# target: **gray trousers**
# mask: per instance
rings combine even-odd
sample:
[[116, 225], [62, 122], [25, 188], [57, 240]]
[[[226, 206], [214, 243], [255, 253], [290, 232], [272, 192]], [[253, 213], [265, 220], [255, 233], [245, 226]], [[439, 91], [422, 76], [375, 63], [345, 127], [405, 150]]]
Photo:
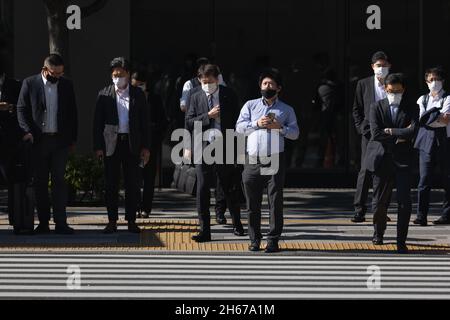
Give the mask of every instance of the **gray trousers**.
[[47, 224], [51, 217], [49, 193], [48, 194], [49, 174], [51, 177], [51, 202], [53, 210], [53, 219], [56, 224], [65, 224], [67, 220], [66, 214], [67, 196], [67, 186], [64, 177], [69, 151], [68, 147], [62, 145], [58, 136], [48, 136], [44, 135], [38, 143], [34, 145], [33, 149], [34, 177], [34, 183], [36, 198], [36, 204], [38, 216], [40, 223]]
[[261, 212], [263, 193], [265, 187], [267, 186], [270, 217], [270, 229], [267, 235], [268, 240], [278, 241], [282, 233], [283, 227], [283, 191], [285, 176], [285, 158], [284, 153], [280, 153], [280, 164], [278, 172], [274, 175], [261, 175], [261, 168], [265, 166], [261, 164], [245, 164], [242, 175], [247, 201], [248, 212], [249, 216], [248, 221], [248, 230], [251, 242], [262, 240], [261, 227]]

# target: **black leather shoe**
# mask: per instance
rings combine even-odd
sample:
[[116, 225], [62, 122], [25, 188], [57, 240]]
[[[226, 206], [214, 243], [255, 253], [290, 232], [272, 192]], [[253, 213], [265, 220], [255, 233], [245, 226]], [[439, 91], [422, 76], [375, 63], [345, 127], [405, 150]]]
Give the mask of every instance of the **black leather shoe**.
[[227, 223], [227, 221], [223, 213], [216, 213], [216, 222], [220, 225], [228, 224]]
[[409, 252], [407, 247], [406, 244], [397, 244], [397, 253], [402, 254], [407, 254]]
[[383, 245], [383, 238], [381, 237], [375, 236], [372, 241], [373, 244], [376, 245]]
[[450, 218], [444, 217], [440, 217], [440, 218], [434, 221], [433, 220], [433, 224], [438, 225], [449, 225], [450, 223]]
[[386, 216], [386, 220], [387, 222], [391, 222], [391, 218], [388, 216]]
[[233, 233], [234, 235], [239, 236], [245, 236], [245, 233], [242, 227], [240, 228], [234, 228]]
[[141, 213], [141, 217], [147, 219], [145, 218], [149, 218], [150, 214], [150, 213], [145, 211]]
[[192, 240], [199, 243], [206, 242], [212, 241], [211, 240], [211, 234], [203, 233], [201, 232], [196, 235], [192, 236]]
[[66, 235], [70, 235], [74, 234], [74, 229], [70, 227], [66, 224], [56, 224], [55, 229], [55, 233], [58, 234]]
[[117, 232], [117, 223], [115, 222], [109, 222], [103, 231], [104, 234], [111, 234]]
[[427, 226], [427, 219], [422, 217], [418, 217], [412, 222], [416, 225], [425, 226]]
[[265, 249], [265, 253], [272, 253], [279, 252], [280, 250], [277, 241], [271, 241], [269, 240]]
[[250, 245], [248, 249], [249, 249], [249, 251], [255, 252], [260, 251], [260, 241], [252, 241]]
[[51, 232], [48, 222], [47, 224], [41, 223], [35, 228], [34, 233], [35, 234], [49, 234]]
[[360, 223], [365, 222], [365, 215], [358, 213], [350, 220], [355, 223]]
[[138, 226], [134, 221], [129, 221], [128, 224], [128, 231], [131, 233], [140, 233], [141, 231], [141, 230]]
[[374, 226], [375, 230], [374, 231], [372, 242], [375, 245], [383, 245], [384, 229], [379, 226], [375, 225]]

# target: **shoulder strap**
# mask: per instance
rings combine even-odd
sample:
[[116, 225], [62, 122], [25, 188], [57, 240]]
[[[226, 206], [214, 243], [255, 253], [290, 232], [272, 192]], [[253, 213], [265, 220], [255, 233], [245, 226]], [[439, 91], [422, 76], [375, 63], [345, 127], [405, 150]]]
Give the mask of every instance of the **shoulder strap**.
[[424, 110], [427, 110], [427, 107], [429, 99], [429, 94], [427, 94], [423, 96], [422, 103]]
[[441, 102], [440, 109], [442, 109], [444, 105], [446, 98], [450, 95], [446, 92], [444, 92]]
[[190, 80], [192, 88], [196, 88], [196, 87], [200, 86], [200, 83], [197, 77], [194, 78]]

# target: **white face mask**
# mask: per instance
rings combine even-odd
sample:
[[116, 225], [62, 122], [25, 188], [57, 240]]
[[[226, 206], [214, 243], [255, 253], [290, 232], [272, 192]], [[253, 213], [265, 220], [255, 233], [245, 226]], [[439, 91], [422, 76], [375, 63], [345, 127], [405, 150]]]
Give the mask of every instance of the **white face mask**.
[[428, 83], [428, 87], [430, 91], [430, 92], [434, 92], [436, 93], [440, 91], [443, 87], [443, 85], [442, 81], [433, 81], [430, 83]]
[[400, 102], [401, 104], [403, 94], [401, 93], [395, 93], [397, 94], [391, 93], [387, 93], [387, 97], [390, 105], [400, 105]]
[[218, 86], [216, 83], [210, 83], [206, 84], [202, 84], [202, 90], [208, 95], [213, 93], [217, 90]]
[[385, 79], [389, 73], [390, 69], [389, 67], [377, 67], [374, 69], [374, 73], [377, 78], [380, 78]]
[[125, 77], [113, 77], [112, 80], [114, 84], [117, 88], [125, 88], [128, 83], [128, 79]]

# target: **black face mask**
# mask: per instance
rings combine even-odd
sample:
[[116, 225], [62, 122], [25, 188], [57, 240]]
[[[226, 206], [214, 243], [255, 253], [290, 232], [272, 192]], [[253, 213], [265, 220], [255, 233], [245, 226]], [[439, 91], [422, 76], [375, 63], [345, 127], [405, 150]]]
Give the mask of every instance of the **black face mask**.
[[277, 91], [273, 89], [264, 89], [266, 90], [261, 90], [261, 94], [264, 98], [269, 99], [273, 98], [277, 93]]
[[47, 74], [46, 78], [47, 80], [48, 81], [53, 84], [56, 84], [57, 83], [59, 79], [50, 75], [51, 74]]

